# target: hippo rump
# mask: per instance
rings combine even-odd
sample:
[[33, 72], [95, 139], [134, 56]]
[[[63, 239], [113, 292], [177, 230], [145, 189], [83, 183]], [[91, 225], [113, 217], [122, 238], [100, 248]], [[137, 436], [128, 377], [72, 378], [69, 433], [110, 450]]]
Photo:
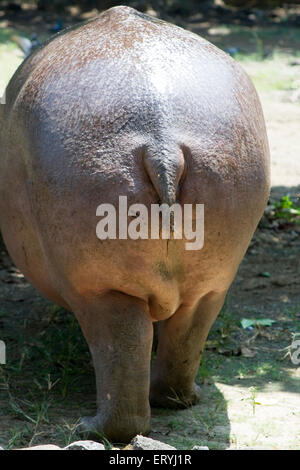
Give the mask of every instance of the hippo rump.
[[[80, 429], [103, 434], [112, 441], [125, 442], [138, 433], [146, 434], [150, 429], [150, 406], [173, 407], [194, 405], [199, 399], [199, 387], [194, 383], [207, 335], [218, 314], [267, 202], [269, 193], [269, 151], [263, 115], [257, 94], [247, 75], [228, 55], [197, 35], [124, 6], [118, 6], [108, 10], [88, 22], [57, 35], [22, 63], [6, 89], [6, 104], [0, 107], [0, 220], [4, 241], [15, 263], [42, 295], [74, 313], [90, 348], [96, 375], [97, 397], [97, 412], [94, 417], [82, 418]], [[100, 221], [98, 207], [107, 203], [118, 212], [120, 196], [125, 197], [128, 205], [141, 204], [150, 212], [153, 205], [204, 207], [204, 243], [201, 249], [186, 249], [187, 236], [175, 237], [172, 223], [169, 237], [138, 237], [98, 237], [97, 227]], [[159, 326], [157, 353], [150, 375], [153, 326], [157, 321]], [[128, 222], [136, 219], [130, 212]]]

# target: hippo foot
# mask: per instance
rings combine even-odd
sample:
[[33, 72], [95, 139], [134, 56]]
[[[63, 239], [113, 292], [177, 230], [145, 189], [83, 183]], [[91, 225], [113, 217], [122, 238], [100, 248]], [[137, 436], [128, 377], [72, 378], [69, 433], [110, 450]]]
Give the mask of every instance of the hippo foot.
[[78, 425], [76, 430], [81, 434], [82, 434], [87, 438], [91, 438], [101, 440], [105, 437], [104, 435], [104, 431], [99, 421], [98, 416], [92, 417], [87, 416], [82, 418], [81, 418]]
[[150, 397], [150, 405], [153, 407], [157, 407], [178, 409], [182, 409], [187, 408], [194, 405], [198, 403], [201, 395], [200, 388], [196, 383], [190, 392], [185, 391], [181, 391], [173, 389], [164, 385], [160, 385], [156, 384], [151, 386]]
[[83, 434], [85, 438], [101, 441], [105, 439], [116, 443], [128, 443], [138, 434], [147, 435], [150, 431], [150, 419], [145, 419], [138, 416], [134, 417], [127, 417], [120, 419], [115, 423], [103, 423], [101, 415], [97, 415], [94, 417], [83, 417], [80, 421], [77, 427], [77, 431], [81, 434]]

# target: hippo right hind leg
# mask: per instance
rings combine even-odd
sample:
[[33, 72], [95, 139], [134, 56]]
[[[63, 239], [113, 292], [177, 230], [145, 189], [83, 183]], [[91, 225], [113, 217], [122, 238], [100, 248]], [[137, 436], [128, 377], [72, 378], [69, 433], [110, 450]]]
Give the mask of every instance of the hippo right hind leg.
[[137, 434], [147, 434], [150, 430], [150, 408], [149, 401], [150, 365], [153, 334], [153, 327], [146, 303], [137, 298], [113, 291], [106, 294], [94, 301], [85, 303], [84, 307], [74, 310], [89, 346], [92, 355], [96, 377], [98, 411], [95, 417], [83, 418], [80, 424], [79, 429], [89, 435], [98, 436], [104, 436], [113, 442], [128, 442]]
[[159, 330], [158, 346], [156, 358], [152, 372], [150, 394], [150, 400], [151, 406], [167, 408], [185, 408], [198, 402], [200, 397], [200, 387], [195, 384], [195, 379], [199, 366], [206, 339], [210, 329], [220, 310], [225, 300], [226, 292], [210, 292], [200, 299], [196, 308], [192, 309], [184, 306], [180, 307], [176, 313], [171, 317], [161, 322]]

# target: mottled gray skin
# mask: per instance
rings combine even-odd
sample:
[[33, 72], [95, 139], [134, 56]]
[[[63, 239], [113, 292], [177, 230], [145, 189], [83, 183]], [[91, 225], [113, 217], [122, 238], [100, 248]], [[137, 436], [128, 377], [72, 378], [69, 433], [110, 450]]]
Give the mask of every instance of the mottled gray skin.
[[[13, 77], [7, 89], [7, 104], [1, 108], [0, 187], [1, 229], [8, 249], [15, 263], [44, 296], [75, 313], [91, 350], [96, 373], [98, 412], [94, 418], [84, 418], [82, 427], [97, 430], [112, 440], [125, 442], [138, 433], [147, 433], [150, 428], [150, 403], [157, 406], [188, 406], [198, 401], [199, 391], [194, 381], [207, 335], [219, 311], [266, 204], [269, 192], [269, 153], [264, 121], [258, 97], [248, 77], [230, 57], [200, 37], [170, 24], [143, 15], [128, 7], [115, 7], [76, 29], [60, 34], [24, 62]], [[142, 203], [149, 207], [153, 203], [205, 204], [205, 242], [202, 250], [185, 251], [185, 240], [99, 240], [96, 236], [96, 207], [102, 203], [118, 204], [119, 195], [128, 195], [128, 204]], [[150, 381], [150, 360], [154, 322], [160, 321], [158, 350]]]

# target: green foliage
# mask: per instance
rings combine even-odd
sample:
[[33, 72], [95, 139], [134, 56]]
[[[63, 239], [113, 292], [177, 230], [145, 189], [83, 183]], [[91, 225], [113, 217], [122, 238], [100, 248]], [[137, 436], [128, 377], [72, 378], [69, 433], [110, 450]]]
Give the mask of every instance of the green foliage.
[[285, 195], [280, 201], [280, 202], [274, 204], [275, 208], [275, 217], [278, 218], [282, 218], [287, 219], [287, 220], [292, 222], [294, 221], [298, 221], [298, 217], [300, 216], [300, 207], [296, 206], [291, 200], [289, 195]]

